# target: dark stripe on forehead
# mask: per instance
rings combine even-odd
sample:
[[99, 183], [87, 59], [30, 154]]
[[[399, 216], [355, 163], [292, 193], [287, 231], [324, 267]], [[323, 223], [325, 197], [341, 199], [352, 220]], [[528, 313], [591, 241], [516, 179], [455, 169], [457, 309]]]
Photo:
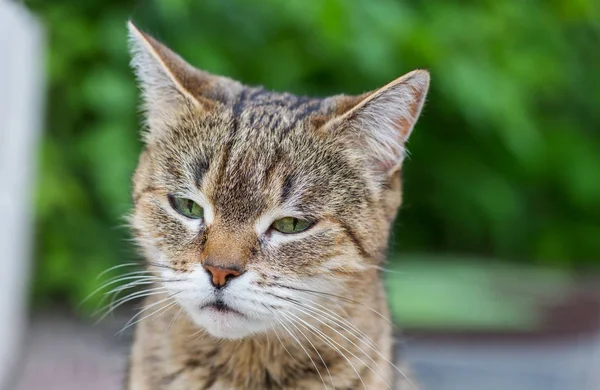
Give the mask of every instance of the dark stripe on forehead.
[[260, 87], [253, 89], [253, 90], [248, 96], [248, 101], [252, 101], [257, 99], [262, 96], [268, 95], [271, 93], [270, 92], [262, 87]]
[[290, 175], [292, 174], [286, 176], [283, 182], [281, 190], [281, 202], [282, 204], [286, 202], [289, 198], [292, 192], [292, 191], [294, 184], [295, 179], [294, 175]]
[[274, 155], [265, 171], [265, 175], [263, 177], [263, 181], [262, 185], [265, 187], [269, 186], [271, 183], [273, 175], [275, 171], [278, 167], [283, 159], [282, 153], [279, 147], [276, 150]]
[[297, 123], [304, 120], [308, 117], [316, 113], [320, 113], [323, 105], [323, 101], [319, 99], [313, 99], [305, 98], [300, 103], [300, 98], [296, 105], [292, 105], [293, 109], [292, 113], [293, 117], [290, 122], [286, 128], [282, 130], [282, 134], [281, 139], [283, 139], [295, 126], [296, 128]]
[[219, 163], [218, 173], [216, 182], [218, 186], [221, 186], [225, 175], [227, 165], [232, 147], [234, 142], [234, 138], [238, 131], [240, 124], [240, 117], [248, 91], [247, 89], [243, 89], [232, 109], [232, 127], [229, 133], [229, 136], [227, 141], [223, 147]]
[[[249, 111], [250, 115], [246, 124], [250, 127], [260, 127], [266, 130], [282, 132], [281, 139], [292, 129], [296, 127], [297, 123], [316, 113], [321, 113], [323, 106], [323, 99], [302, 96], [298, 96], [288, 93], [281, 93], [271, 92], [261, 87], [244, 90], [243, 94], [237, 102], [234, 109], [234, 119], [239, 120], [239, 117], [243, 111]], [[280, 128], [284, 114], [289, 121], [284, 128]]]
[[233, 107], [233, 120], [234, 122], [231, 135], [235, 135], [239, 126], [239, 118], [243, 110], [247, 99], [248, 91], [247, 89], [244, 89], [240, 94], [237, 101], [236, 102]]
[[299, 96], [289, 95], [288, 96], [292, 97], [288, 100], [295, 100], [295, 102], [290, 105], [289, 108], [291, 110], [295, 110], [299, 108], [303, 105], [310, 102], [316, 100], [313, 98], [303, 96], [297, 97]]
[[312, 100], [303, 106], [301, 110], [300, 109], [296, 115], [297, 120], [298, 119], [303, 119], [310, 115], [314, 114], [316, 112], [320, 112], [322, 108], [323, 104], [323, 100]]
[[193, 167], [193, 172], [197, 187], [200, 187], [203, 178], [205, 173], [207, 172], [210, 166], [210, 162], [206, 155], [201, 155], [196, 161]]

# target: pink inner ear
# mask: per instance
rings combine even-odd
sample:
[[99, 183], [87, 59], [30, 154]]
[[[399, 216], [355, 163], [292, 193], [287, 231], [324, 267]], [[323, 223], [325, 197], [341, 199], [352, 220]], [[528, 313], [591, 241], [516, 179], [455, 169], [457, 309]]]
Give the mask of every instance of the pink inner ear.
[[399, 165], [393, 162], [395, 161], [389, 160], [385, 160], [383, 161], [379, 159], [377, 159], [375, 163], [376, 167], [376, 170], [383, 173], [389, 173]]
[[422, 105], [424, 97], [426, 90], [418, 88], [411, 86], [412, 91], [412, 95], [414, 98], [409, 105], [409, 113], [414, 121], [420, 114], [420, 108]]
[[[398, 138], [400, 142], [405, 143], [408, 138], [413, 122], [413, 116], [410, 121], [409, 119], [404, 117], [400, 117], [395, 121], [398, 127]], [[412, 108], [410, 111], [412, 112]]]
[[325, 123], [314, 121], [327, 131], [334, 131], [367, 158], [371, 168], [383, 173], [391, 173], [401, 165], [404, 155], [404, 146], [410, 135], [419, 115], [429, 85], [429, 74], [425, 71], [414, 71], [375, 91], [356, 97], [339, 96], [328, 99], [335, 109], [333, 119]]
[[402, 117], [397, 119], [396, 122], [398, 124], [399, 132], [401, 139], [400, 139], [403, 143], [407, 141], [409, 135], [420, 113], [419, 110], [422, 103], [423, 97], [423, 90], [410, 86], [413, 98], [410, 102], [408, 106], [408, 113], [409, 117]]

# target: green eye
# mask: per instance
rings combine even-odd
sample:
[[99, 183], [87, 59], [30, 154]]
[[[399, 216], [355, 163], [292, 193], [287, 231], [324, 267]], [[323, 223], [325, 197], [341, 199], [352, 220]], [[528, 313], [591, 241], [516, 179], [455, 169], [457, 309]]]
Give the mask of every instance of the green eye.
[[301, 232], [306, 230], [312, 226], [312, 222], [291, 217], [287, 217], [277, 220], [272, 224], [272, 228], [282, 233], [288, 234], [292, 234]]
[[189, 199], [177, 197], [169, 195], [169, 201], [172, 207], [178, 212], [186, 217], [193, 219], [200, 219], [204, 217], [204, 212], [203, 208], [193, 201]]

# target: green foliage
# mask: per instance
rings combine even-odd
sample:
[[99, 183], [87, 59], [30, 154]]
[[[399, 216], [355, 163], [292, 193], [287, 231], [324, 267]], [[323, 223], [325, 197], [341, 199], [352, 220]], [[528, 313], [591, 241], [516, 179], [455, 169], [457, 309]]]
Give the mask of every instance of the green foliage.
[[548, 313], [544, 311], [550, 303], [560, 301], [562, 297], [568, 296], [573, 280], [568, 271], [553, 269], [541, 269], [535, 266], [519, 264], [500, 264], [486, 259], [457, 257], [413, 256], [403, 256], [402, 262], [396, 262], [385, 275], [385, 279], [388, 291], [391, 297], [390, 308], [393, 316], [403, 329], [409, 328], [451, 330], [469, 330], [473, 331], [492, 330], [535, 331], [544, 323]]
[[65, 297], [76, 302], [95, 286], [94, 278], [102, 269], [134, 258], [122, 217], [130, 210], [129, 187], [139, 148], [136, 86], [128, 65], [125, 21], [131, 17], [198, 67], [272, 89], [315, 95], [364, 92], [382, 85], [416, 67], [428, 68], [432, 73], [432, 87], [426, 108], [409, 145], [412, 157], [405, 165], [405, 204], [392, 246], [397, 251], [475, 253], [549, 265], [589, 267], [600, 259], [600, 90], [600, 14], [597, 0], [505, 1], [450, 2], [443, 0], [416, 2], [405, 0], [156, 0], [152, 2], [116, 1], [37, 1], [27, 3], [47, 26], [49, 46], [47, 127], [41, 157], [37, 203], [37, 293], [39, 297]]

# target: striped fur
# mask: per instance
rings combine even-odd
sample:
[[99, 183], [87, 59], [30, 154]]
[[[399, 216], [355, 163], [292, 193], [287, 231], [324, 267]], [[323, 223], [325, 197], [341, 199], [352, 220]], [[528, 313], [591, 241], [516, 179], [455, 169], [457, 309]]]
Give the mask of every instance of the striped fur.
[[[407, 140], [420, 113], [430, 80], [426, 71], [414, 71], [375, 91], [358, 96], [336, 96], [323, 99], [309, 98], [252, 87], [193, 68], [159, 42], [129, 24], [134, 67], [142, 89], [146, 119], [145, 144], [134, 179], [132, 224], [138, 242], [148, 262], [148, 293], [145, 302], [146, 318], [138, 323], [131, 358], [129, 390], [188, 389], [390, 389], [397, 376], [397, 388], [411, 388], [410, 383], [391, 362], [393, 340], [386, 297], [379, 270], [385, 257], [389, 232], [401, 199], [400, 170]], [[174, 211], [168, 201], [169, 194], [192, 199], [206, 210], [203, 220], [189, 220]], [[305, 232], [287, 236], [269, 229], [273, 220], [289, 216], [316, 222]], [[243, 272], [221, 289], [215, 289], [202, 265], [207, 262]], [[225, 313], [214, 309], [216, 301], [230, 309]]]

